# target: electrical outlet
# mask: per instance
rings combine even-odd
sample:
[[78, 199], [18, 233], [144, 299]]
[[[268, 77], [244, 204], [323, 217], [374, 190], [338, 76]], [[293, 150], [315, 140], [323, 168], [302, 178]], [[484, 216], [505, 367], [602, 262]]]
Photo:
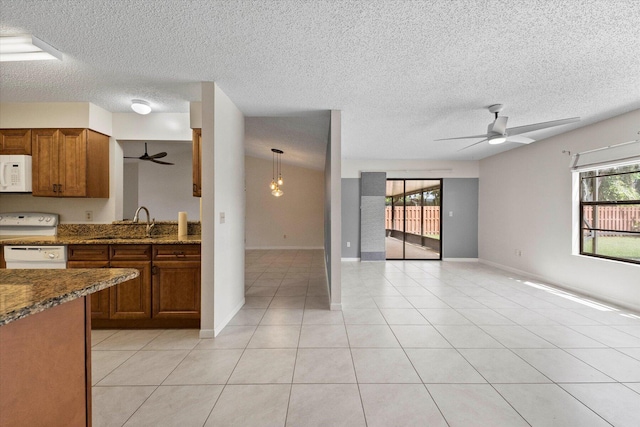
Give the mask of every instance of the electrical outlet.
[[518, 255], [519, 257], [522, 256], [522, 251], [520, 250], [518, 250]]
[[283, 238], [286, 239], [287, 237], [286, 233], [284, 236], [283, 234]]
[[350, 246], [350, 242], [347, 242], [346, 245], [349, 249]]
[[93, 212], [88, 210], [89, 211], [85, 211], [85, 220], [88, 221], [93, 221]]

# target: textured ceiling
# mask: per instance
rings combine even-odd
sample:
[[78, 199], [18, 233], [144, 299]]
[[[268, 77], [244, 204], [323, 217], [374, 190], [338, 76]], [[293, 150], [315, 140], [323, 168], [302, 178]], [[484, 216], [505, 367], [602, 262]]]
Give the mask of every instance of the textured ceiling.
[[[640, 8], [637, 0], [481, 0], [440, 0], [424, 1], [328, 0], [256, 1], [242, 0], [134, 0], [122, 1], [58, 0], [46, 1], [0, 0], [0, 34], [32, 33], [64, 53], [64, 61], [5, 63], [0, 64], [0, 102], [90, 101], [112, 112], [128, 112], [131, 98], [145, 98], [157, 112], [188, 112], [188, 102], [200, 100], [199, 81], [215, 81], [247, 116], [287, 116], [318, 117], [317, 112], [333, 109], [343, 110], [343, 157], [382, 159], [478, 159], [518, 146], [511, 143], [495, 146], [484, 144], [459, 152], [474, 140], [433, 142], [438, 138], [484, 133], [492, 118], [484, 107], [503, 102], [510, 127], [581, 115], [582, 122], [525, 135], [539, 139], [640, 108]], [[259, 143], [270, 148], [272, 135], [267, 135]], [[310, 133], [318, 125], [310, 119]]]

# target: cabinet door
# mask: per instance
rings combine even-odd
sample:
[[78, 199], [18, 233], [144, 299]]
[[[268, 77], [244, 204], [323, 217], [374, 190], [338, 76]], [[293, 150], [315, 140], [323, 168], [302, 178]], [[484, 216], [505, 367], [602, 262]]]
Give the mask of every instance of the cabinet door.
[[200, 318], [200, 274], [201, 266], [199, 261], [160, 261], [154, 262], [153, 273], [153, 290], [152, 297], [154, 318], [195, 319]]
[[[91, 303], [91, 319], [109, 319], [109, 289], [105, 289], [90, 295]], [[109, 268], [109, 261], [68, 261], [67, 266], [69, 268]]]
[[34, 129], [32, 132], [32, 179], [33, 183], [32, 196], [57, 196], [57, 186], [59, 182], [58, 170], [59, 172], [58, 140], [59, 132], [55, 129]]
[[85, 197], [87, 194], [87, 133], [85, 129], [60, 129], [59, 150], [59, 180], [58, 195], [64, 197]]
[[0, 154], [5, 155], [31, 155], [31, 129], [2, 129], [0, 132]]
[[112, 268], [137, 268], [141, 274], [136, 278], [109, 288], [110, 292], [110, 319], [147, 319], [151, 317], [151, 261], [114, 261], [112, 260], [110, 264]]
[[87, 197], [96, 198], [109, 198], [109, 163], [110, 159], [109, 150], [109, 137], [91, 130], [87, 130], [86, 157], [86, 186]]
[[201, 151], [202, 144], [201, 129], [193, 129], [193, 155], [193, 197], [201, 197], [201, 160], [202, 156]]

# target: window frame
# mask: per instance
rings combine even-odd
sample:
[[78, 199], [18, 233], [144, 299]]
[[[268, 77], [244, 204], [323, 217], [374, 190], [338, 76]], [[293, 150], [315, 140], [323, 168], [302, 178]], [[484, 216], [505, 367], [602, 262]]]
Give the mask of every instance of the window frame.
[[[586, 231], [593, 232], [614, 232], [637, 235], [640, 237], [640, 230], [636, 231], [618, 230], [613, 229], [597, 228], [586, 226], [584, 215], [585, 210], [585, 206], [592, 206], [594, 214], [599, 206], [611, 206], [640, 205], [640, 199], [629, 200], [601, 201], [596, 200], [588, 201], [583, 200], [584, 194], [583, 187], [585, 179], [592, 179], [596, 180], [603, 177], [623, 175], [634, 173], [640, 173], [640, 168], [639, 171], [607, 173], [599, 174], [598, 171], [632, 165], [636, 165], [640, 166], [640, 162], [634, 162], [630, 163], [614, 163], [606, 165], [602, 165], [594, 169], [576, 171], [578, 179], [578, 198], [579, 220], [578, 228], [579, 238], [579, 254], [585, 256], [616, 261], [638, 265], [640, 265], [640, 260], [636, 260], [629, 258], [623, 258], [589, 252], [584, 252], [585, 234]], [[582, 175], [595, 170], [596, 175], [589, 177]]]

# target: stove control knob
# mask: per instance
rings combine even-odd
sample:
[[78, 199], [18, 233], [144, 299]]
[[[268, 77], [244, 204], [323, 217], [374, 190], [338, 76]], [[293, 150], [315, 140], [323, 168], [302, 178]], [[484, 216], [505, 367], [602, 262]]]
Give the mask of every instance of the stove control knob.
[[52, 221], [51, 220], [51, 217], [47, 217], [45, 221], [48, 222]]
[[42, 216], [40, 217], [39, 217], [38, 221], [40, 221], [40, 222], [44, 220], [44, 217]]

